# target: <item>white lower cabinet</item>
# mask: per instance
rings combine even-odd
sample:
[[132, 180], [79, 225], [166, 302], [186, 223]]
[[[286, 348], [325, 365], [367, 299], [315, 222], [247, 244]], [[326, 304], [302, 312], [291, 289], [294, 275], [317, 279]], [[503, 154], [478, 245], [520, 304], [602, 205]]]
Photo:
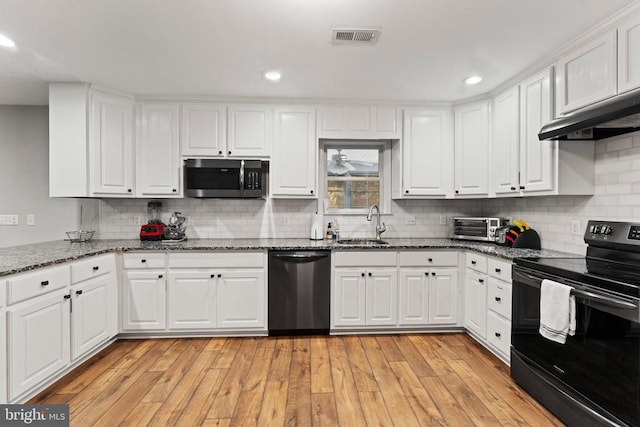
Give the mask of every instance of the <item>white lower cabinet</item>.
[[131, 271], [125, 271], [124, 276], [122, 303], [122, 330], [162, 330], [166, 328], [166, 279], [164, 270], [135, 270]]
[[498, 357], [509, 364], [510, 360], [511, 328], [511, 262], [499, 259], [470, 253], [467, 257], [467, 264], [465, 288], [466, 293], [465, 316], [465, 326], [472, 336], [494, 353]]
[[115, 336], [117, 332], [117, 305], [116, 284], [112, 275], [108, 274], [87, 281], [71, 288], [72, 300], [71, 326], [72, 330], [72, 359], [75, 360], [82, 356], [101, 343]]
[[208, 271], [181, 271], [169, 273], [168, 288], [168, 328], [173, 329], [207, 329], [216, 327], [216, 274]]
[[365, 283], [365, 317], [367, 325], [395, 325], [397, 321], [396, 301], [397, 295], [397, 269], [372, 269], [367, 271], [367, 275]]
[[70, 363], [70, 300], [69, 289], [58, 291], [9, 307], [7, 313], [9, 380], [9, 399], [11, 400], [19, 396], [49, 377], [62, 370]]
[[456, 268], [433, 268], [431, 269], [401, 269], [399, 273], [399, 325], [454, 325], [458, 323], [458, 274]]
[[[478, 270], [467, 268], [465, 280], [465, 327], [480, 338], [486, 339], [487, 294], [487, 278], [486, 271]], [[484, 265], [486, 269], [486, 260]]]
[[217, 289], [217, 328], [243, 328], [247, 329], [266, 328], [266, 282], [264, 268], [257, 271], [221, 271]]
[[333, 316], [333, 322], [335, 326], [361, 326], [365, 325], [365, 298], [366, 294], [365, 287], [365, 278], [366, 272], [357, 270], [336, 269], [333, 276], [334, 284], [333, 300], [332, 304]]

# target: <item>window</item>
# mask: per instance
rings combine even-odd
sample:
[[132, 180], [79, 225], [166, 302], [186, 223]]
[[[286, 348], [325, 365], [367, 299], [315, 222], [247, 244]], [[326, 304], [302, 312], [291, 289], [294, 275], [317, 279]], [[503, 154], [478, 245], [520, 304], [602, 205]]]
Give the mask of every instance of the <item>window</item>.
[[324, 177], [324, 185], [326, 204], [325, 211], [335, 213], [359, 213], [367, 211], [371, 205], [376, 204], [383, 210], [389, 204], [385, 202], [389, 192], [385, 190], [385, 183], [389, 180], [384, 177], [386, 172], [385, 163], [390, 163], [386, 160], [389, 156], [389, 143], [385, 141], [324, 141], [322, 146]]

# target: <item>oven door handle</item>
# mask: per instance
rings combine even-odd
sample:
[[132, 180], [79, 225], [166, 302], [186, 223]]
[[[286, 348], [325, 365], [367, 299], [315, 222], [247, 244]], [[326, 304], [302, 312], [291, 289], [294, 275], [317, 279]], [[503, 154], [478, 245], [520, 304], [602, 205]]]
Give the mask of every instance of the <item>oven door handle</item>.
[[[576, 288], [576, 286], [571, 283], [566, 284], [573, 287], [572, 293], [576, 296], [611, 307], [620, 309], [631, 310], [639, 309], [637, 305], [631, 302], [621, 299], [595, 293], [581, 289]], [[539, 288], [543, 279], [542, 277], [537, 277], [515, 269], [512, 272], [512, 278], [515, 283], [515, 281], [534, 287]]]
[[627, 301], [602, 295], [587, 291], [577, 289], [573, 288], [572, 292], [575, 296], [579, 296], [588, 300], [592, 300], [604, 305], [610, 306], [615, 308], [631, 310], [639, 308], [634, 304]]

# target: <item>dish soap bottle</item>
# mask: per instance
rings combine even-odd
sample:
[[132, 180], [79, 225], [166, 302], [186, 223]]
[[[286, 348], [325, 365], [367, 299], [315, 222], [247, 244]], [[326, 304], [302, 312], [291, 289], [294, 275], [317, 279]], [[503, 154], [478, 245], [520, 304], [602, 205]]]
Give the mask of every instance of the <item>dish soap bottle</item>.
[[333, 237], [332, 223], [330, 222], [329, 221], [325, 236], [325, 239], [331, 240]]
[[332, 240], [335, 241], [339, 240], [339, 229], [338, 220], [336, 219], [333, 224], [333, 231]]

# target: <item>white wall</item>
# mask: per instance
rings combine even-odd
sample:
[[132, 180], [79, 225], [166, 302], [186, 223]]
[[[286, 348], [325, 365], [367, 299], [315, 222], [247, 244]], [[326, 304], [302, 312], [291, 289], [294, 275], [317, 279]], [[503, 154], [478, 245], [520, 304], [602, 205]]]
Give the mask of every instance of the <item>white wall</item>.
[[566, 197], [538, 197], [499, 199], [485, 200], [484, 205], [484, 214], [490, 216], [497, 215], [512, 218], [523, 218], [533, 228], [539, 232], [543, 248], [584, 255], [586, 247], [583, 240], [583, 235], [571, 235], [571, 220], [579, 220], [581, 225], [580, 230], [584, 232], [588, 220], [613, 220], [640, 222], [640, 132], [596, 142], [595, 177], [595, 196]]
[[[64, 232], [78, 228], [78, 218], [80, 201], [71, 199], [52, 199], [48, 197], [48, 108], [37, 106], [0, 106], [0, 214], [19, 214], [19, 226], [0, 226], [0, 248], [9, 246], [56, 240], [62, 240], [65, 236]], [[84, 200], [87, 224], [92, 210], [95, 218], [97, 201]], [[35, 214], [35, 226], [26, 226], [28, 214]]]

